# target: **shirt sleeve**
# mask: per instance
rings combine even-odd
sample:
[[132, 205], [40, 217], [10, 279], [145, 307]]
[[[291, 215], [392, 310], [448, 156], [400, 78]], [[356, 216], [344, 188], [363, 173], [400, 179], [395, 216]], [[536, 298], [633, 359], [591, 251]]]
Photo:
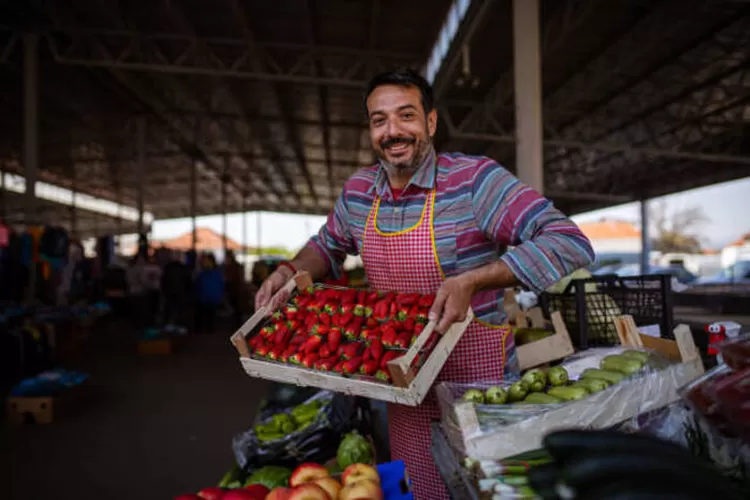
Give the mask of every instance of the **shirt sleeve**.
[[347, 255], [357, 255], [358, 251], [350, 229], [349, 218], [346, 196], [347, 191], [346, 186], [339, 196], [332, 211], [328, 215], [327, 220], [318, 233], [309, 240], [306, 246], [316, 251], [327, 263], [326, 273], [332, 273], [336, 279], [340, 278], [342, 267]]
[[528, 186], [524, 184], [497, 163], [489, 159], [479, 166], [473, 189], [473, 208], [476, 221], [486, 237], [503, 246], [512, 247], [501, 258], [520, 282], [530, 289], [539, 293], [574, 271], [587, 266], [594, 260], [594, 252], [588, 239], [580, 230], [576, 224], [554, 207], [553, 203]]

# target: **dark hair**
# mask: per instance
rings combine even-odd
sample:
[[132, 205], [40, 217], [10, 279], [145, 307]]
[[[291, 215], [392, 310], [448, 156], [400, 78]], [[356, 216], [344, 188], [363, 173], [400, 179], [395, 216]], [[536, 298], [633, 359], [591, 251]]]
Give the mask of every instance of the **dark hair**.
[[407, 68], [384, 72], [376, 75], [368, 82], [364, 98], [364, 107], [366, 115], [368, 115], [367, 103], [367, 99], [372, 92], [378, 87], [385, 85], [396, 85], [408, 87], [416, 87], [420, 90], [421, 96], [421, 100], [425, 113], [430, 112], [434, 107], [434, 99], [433, 90], [431, 86], [425, 78], [415, 70]]

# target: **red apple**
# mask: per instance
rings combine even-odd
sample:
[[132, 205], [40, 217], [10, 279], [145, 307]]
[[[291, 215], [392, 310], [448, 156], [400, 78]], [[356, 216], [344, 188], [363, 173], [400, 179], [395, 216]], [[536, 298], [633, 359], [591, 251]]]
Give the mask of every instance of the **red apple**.
[[277, 487], [270, 492], [265, 498], [264, 500], [288, 500], [291, 493], [293, 489], [282, 487]]
[[360, 479], [355, 482], [350, 483], [343, 487], [338, 496], [338, 500], [383, 500], [383, 494], [379, 483], [370, 479]]
[[173, 500], [202, 500], [202, 497], [199, 496], [195, 494], [183, 494], [185, 495], [180, 495], [173, 498]]
[[266, 496], [271, 492], [266, 486], [259, 484], [252, 484], [251, 485], [247, 485], [244, 489], [250, 492], [255, 495], [258, 500], [265, 500]]
[[367, 464], [358, 463], [347, 466], [342, 475], [341, 481], [344, 486], [346, 486], [352, 483], [365, 479], [373, 480], [376, 484], [380, 484], [380, 478], [377, 469]]
[[330, 476], [328, 470], [322, 465], [315, 463], [303, 463], [295, 469], [290, 478], [289, 484], [293, 488], [302, 484], [312, 482], [317, 479]]
[[342, 487], [340, 483], [335, 479], [331, 477], [324, 477], [326, 478], [321, 478], [314, 481], [313, 484], [315, 484], [327, 492], [328, 496], [333, 500], [337, 500], [340, 491]]
[[222, 488], [216, 487], [208, 487], [199, 491], [198, 494], [199, 497], [205, 500], [219, 500], [224, 498], [225, 492]]
[[225, 493], [221, 500], [257, 500], [264, 497], [260, 497], [253, 493], [243, 488], [237, 488], [225, 492]]
[[313, 483], [307, 483], [294, 487], [288, 500], [332, 500], [331, 498], [325, 490], [319, 486]]

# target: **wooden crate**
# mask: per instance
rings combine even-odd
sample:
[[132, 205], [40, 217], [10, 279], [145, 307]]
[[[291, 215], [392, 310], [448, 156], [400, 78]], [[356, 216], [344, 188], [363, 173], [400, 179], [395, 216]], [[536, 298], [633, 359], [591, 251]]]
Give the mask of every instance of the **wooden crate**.
[[89, 392], [88, 382], [84, 384], [67, 389], [54, 396], [40, 396], [36, 397], [20, 396], [9, 396], [6, 400], [6, 414], [8, 421], [12, 424], [18, 425], [26, 423], [49, 424], [65, 415], [72, 413], [82, 402]]
[[[517, 346], [516, 351], [520, 369], [525, 370], [567, 357], [574, 353], [574, 348], [567, 328], [559, 312], [553, 312], [550, 317], [555, 333], [551, 336], [528, 344]], [[504, 307], [510, 321], [517, 327], [523, 328], [530, 326], [543, 329], [546, 325], [541, 308], [532, 308], [526, 313], [519, 307], [515, 299], [515, 293], [511, 290], [506, 290], [504, 298]]]
[[[415, 342], [404, 355], [389, 362], [388, 367], [393, 383], [389, 384], [343, 377], [338, 374], [251, 358], [246, 338], [259, 324], [274, 311], [267, 308], [260, 308], [230, 339], [240, 355], [240, 361], [244, 369], [249, 376], [283, 383], [321, 388], [345, 394], [359, 396], [417, 407], [424, 399], [441, 370], [444, 364], [473, 318], [473, 313], [470, 309], [464, 322], [454, 324], [440, 339], [420, 369], [415, 373], [410, 365], [430, 337], [436, 325], [435, 322], [428, 323]], [[276, 295], [288, 295], [296, 289], [301, 291], [313, 284], [308, 273], [301, 272], [288, 282]], [[278, 303], [275, 298], [270, 303]]]
[[540, 414], [518, 423], [506, 425], [494, 430], [481, 431], [475, 405], [469, 402], [461, 402], [454, 405], [452, 420], [446, 415], [443, 419], [443, 427], [453, 447], [464, 454], [478, 459], [497, 460], [542, 447], [542, 437], [551, 431], [573, 427], [601, 429], [609, 427], [641, 414], [667, 406], [679, 399], [678, 389], [703, 373], [704, 369], [700, 356], [688, 327], [680, 324], [674, 331], [676, 341], [654, 338], [638, 333], [630, 317], [617, 318], [618, 330], [622, 330], [623, 345], [635, 348], [646, 347], [678, 362], [660, 371], [649, 373], [637, 378], [620, 383], [586, 398]]
[[153, 339], [138, 340], [137, 351], [139, 355], [147, 356], [158, 355], [156, 356], [170, 355], [173, 351], [173, 339], [169, 338], [157, 338]]

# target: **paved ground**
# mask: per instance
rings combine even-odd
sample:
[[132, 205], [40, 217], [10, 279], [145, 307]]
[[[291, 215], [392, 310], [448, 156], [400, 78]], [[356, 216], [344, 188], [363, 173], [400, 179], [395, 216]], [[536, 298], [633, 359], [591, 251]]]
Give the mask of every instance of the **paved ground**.
[[90, 395], [74, 413], [50, 425], [29, 425], [1, 428], [0, 498], [15, 500], [51, 500], [55, 499], [100, 500], [168, 499], [179, 493], [196, 491], [202, 487], [214, 485], [232, 463], [231, 437], [252, 425], [259, 400], [265, 396], [266, 385], [245, 375], [228, 340], [228, 333], [214, 336], [190, 336], [181, 350], [170, 357], [142, 358], [135, 355], [135, 341], [126, 329], [110, 328], [102, 332], [76, 367], [91, 373]]

